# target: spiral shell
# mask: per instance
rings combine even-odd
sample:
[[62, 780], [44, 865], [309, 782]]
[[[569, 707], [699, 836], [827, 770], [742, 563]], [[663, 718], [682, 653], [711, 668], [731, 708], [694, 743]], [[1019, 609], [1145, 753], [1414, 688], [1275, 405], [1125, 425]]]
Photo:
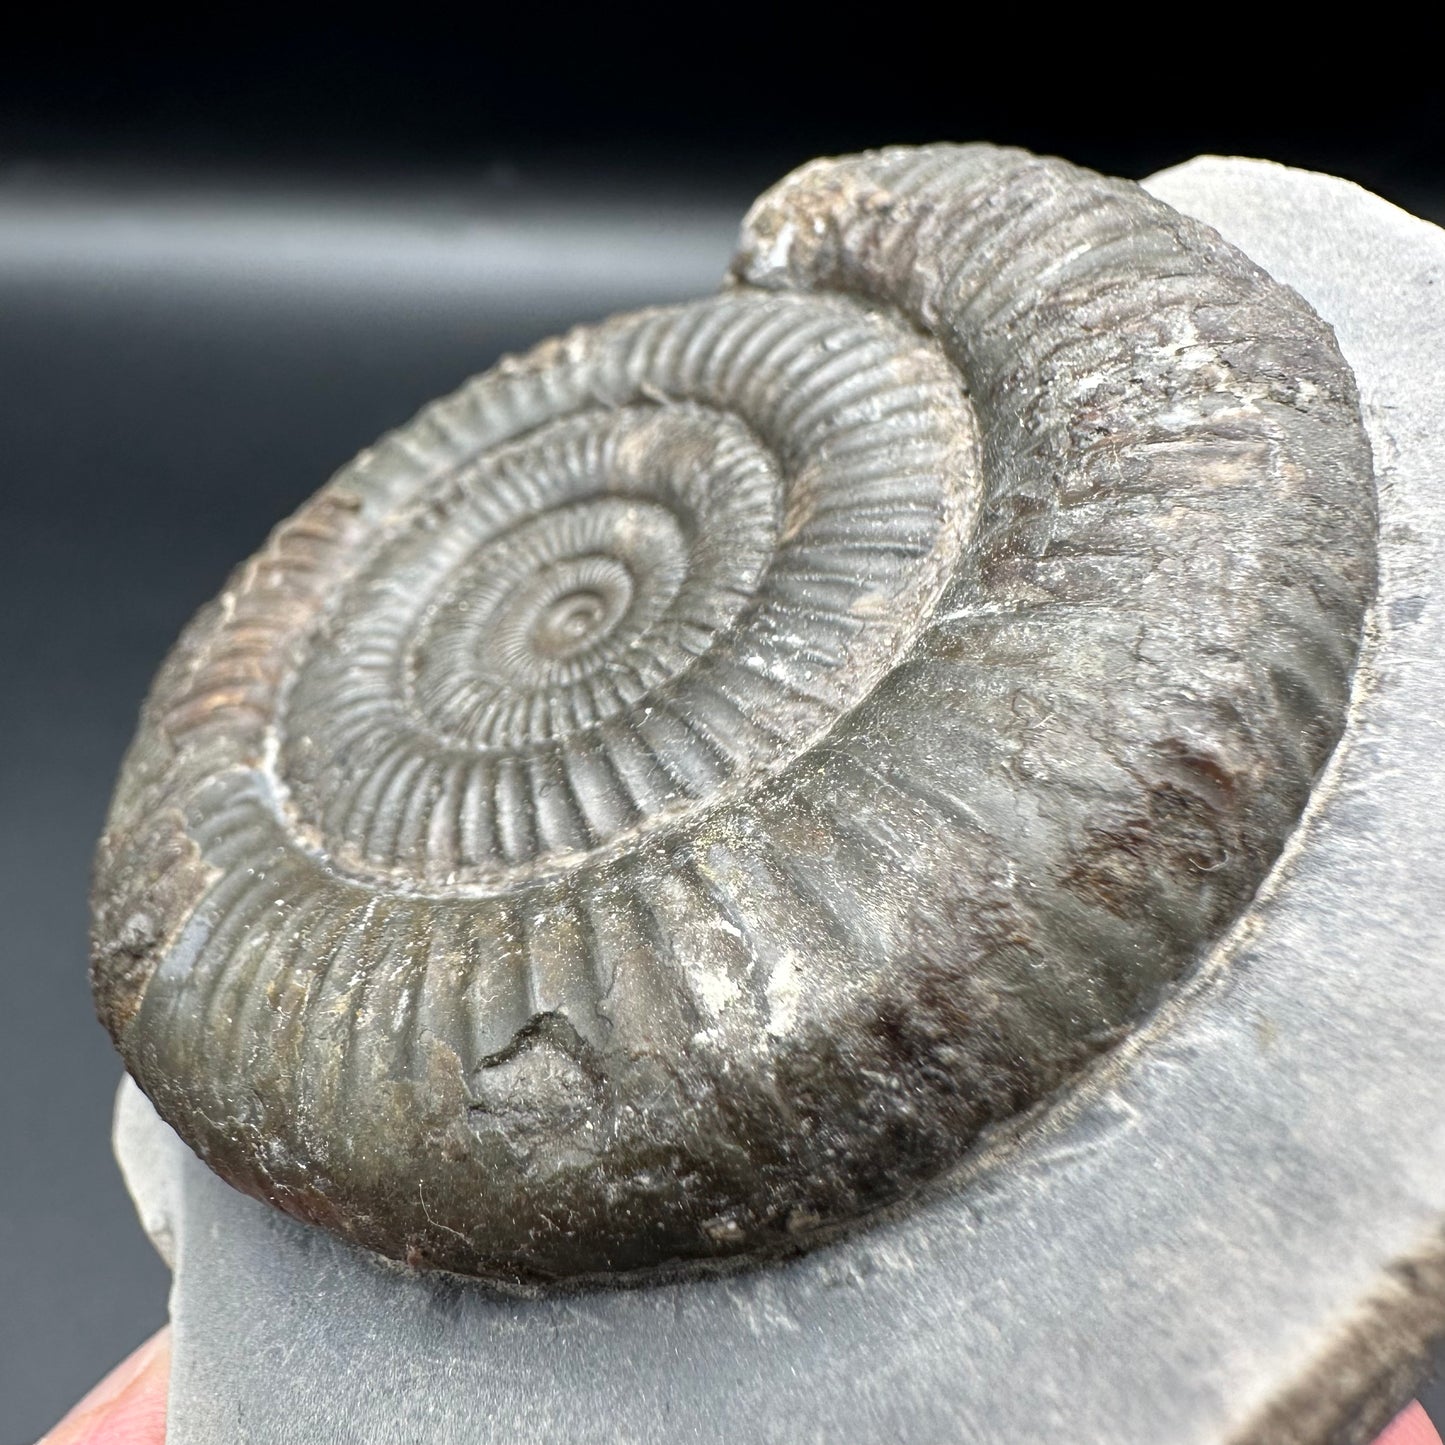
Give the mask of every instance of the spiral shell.
[[512, 1281], [615, 1276], [794, 1248], [889, 1201], [956, 1161], [982, 1128], [1034, 1103], [1129, 1029], [1241, 910], [1280, 850], [1339, 731], [1373, 569], [1372, 473], [1351, 377], [1322, 321], [1213, 233], [1123, 183], [1014, 150], [943, 146], [816, 162], [779, 184], [748, 215], [729, 286], [714, 299], [618, 318], [500, 364], [359, 457], [273, 535], [180, 639], [149, 696], [98, 854], [93, 959], [97, 1004], [133, 1075], [192, 1148], [235, 1185], [399, 1260]]

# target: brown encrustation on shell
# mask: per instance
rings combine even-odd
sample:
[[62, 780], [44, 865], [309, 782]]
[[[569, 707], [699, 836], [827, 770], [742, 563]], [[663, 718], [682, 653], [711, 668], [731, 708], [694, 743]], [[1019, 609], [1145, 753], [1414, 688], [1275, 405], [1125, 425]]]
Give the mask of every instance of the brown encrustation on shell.
[[1351, 377], [1324, 322], [1215, 234], [1124, 183], [1013, 150], [937, 145], [813, 163], [768, 192], [748, 215], [729, 287], [713, 299], [614, 319], [500, 364], [359, 457], [275, 533], [183, 634], [148, 698], [97, 856], [93, 965], [97, 1004], [133, 1075], [189, 1145], [234, 1185], [396, 1259], [514, 1282], [628, 1276], [791, 1249], [894, 1200], [956, 1161], [982, 1128], [1034, 1104], [1127, 1031], [1240, 912], [1280, 851], [1340, 730], [1375, 554], [1370, 464]]

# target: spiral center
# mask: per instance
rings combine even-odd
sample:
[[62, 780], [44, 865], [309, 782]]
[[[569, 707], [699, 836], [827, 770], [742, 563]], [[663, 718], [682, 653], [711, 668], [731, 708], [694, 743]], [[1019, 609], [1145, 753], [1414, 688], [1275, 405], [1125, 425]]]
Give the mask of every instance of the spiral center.
[[548, 608], [540, 620], [534, 633], [534, 642], [540, 651], [555, 656], [569, 656], [604, 634], [606, 629], [606, 605], [604, 599], [594, 592], [583, 591], [564, 596]]
[[608, 638], [624, 619], [634, 599], [634, 580], [628, 568], [616, 559], [597, 555], [566, 559], [546, 571], [531, 588], [524, 589], [519, 641], [525, 638], [525, 648], [535, 662], [558, 663], [578, 658]]

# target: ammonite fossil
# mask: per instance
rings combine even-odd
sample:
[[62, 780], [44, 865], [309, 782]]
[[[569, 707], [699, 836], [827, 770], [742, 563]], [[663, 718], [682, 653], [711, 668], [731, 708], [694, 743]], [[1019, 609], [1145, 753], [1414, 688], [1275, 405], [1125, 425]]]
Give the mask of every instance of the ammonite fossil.
[[617, 318], [502, 363], [356, 459], [272, 536], [183, 635], [151, 691], [98, 854], [93, 973], [97, 1004], [133, 1075], [185, 1141], [237, 1187], [407, 1262], [513, 1281], [622, 1276], [791, 1250], [893, 1201], [958, 1161], [982, 1130], [1037, 1103], [1129, 1030], [1238, 915], [1280, 851], [1339, 732], [1374, 562], [1370, 465], [1353, 386], [1327, 325], [1212, 232], [1125, 183], [1016, 151], [938, 145], [814, 163], [765, 194], [747, 218], [730, 282], [716, 298]]

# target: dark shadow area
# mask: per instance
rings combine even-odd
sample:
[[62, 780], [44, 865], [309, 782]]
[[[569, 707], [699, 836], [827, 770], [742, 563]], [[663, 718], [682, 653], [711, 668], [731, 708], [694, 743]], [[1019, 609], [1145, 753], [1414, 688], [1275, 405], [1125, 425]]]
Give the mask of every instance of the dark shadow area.
[[1329, 53], [1330, 34], [1270, 36], [1270, 18], [1177, 13], [1144, 20], [1076, 16], [1063, 25], [1007, 9], [940, 18], [910, 11], [802, 16], [777, 7], [763, 15], [675, 6], [563, 10], [548, 17], [507, 10], [352, 28], [293, 14], [282, 27], [205, 12], [175, 20], [119, 10], [84, 22], [34, 8], [12, 21], [0, 59], [0, 160], [28, 165], [99, 160], [303, 175], [313, 181], [464, 169], [525, 187], [540, 170], [576, 189], [611, 192], [620, 177], [653, 177], [672, 190], [714, 186], [745, 196], [812, 155], [943, 139], [986, 139], [1059, 154], [1110, 173], [1139, 176], [1205, 151], [1255, 155], [1347, 176], [1414, 210], [1445, 186], [1445, 105], [1427, 46], [1352, 24]]

